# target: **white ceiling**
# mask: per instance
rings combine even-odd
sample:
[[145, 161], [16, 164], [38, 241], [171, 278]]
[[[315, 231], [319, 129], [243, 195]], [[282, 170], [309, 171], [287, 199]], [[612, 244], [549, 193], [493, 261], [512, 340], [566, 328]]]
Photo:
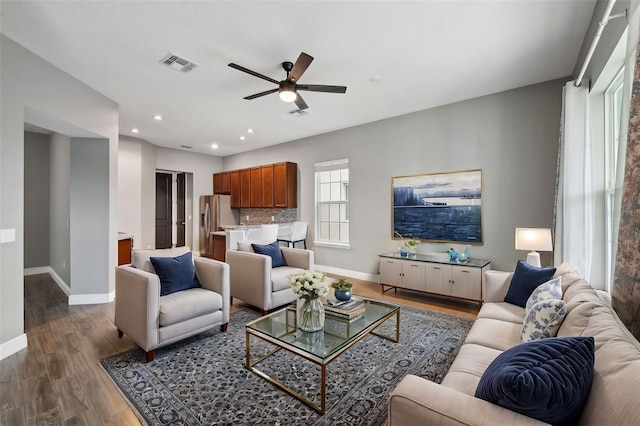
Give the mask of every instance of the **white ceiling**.
[[[1, 32], [119, 104], [121, 134], [138, 137], [160, 146], [181, 149], [181, 145], [192, 146], [191, 151], [224, 156], [271, 145], [571, 75], [595, 6], [595, 0], [343, 1], [1, 1]], [[289, 114], [296, 105], [282, 102], [276, 94], [249, 101], [242, 97], [276, 87], [270, 83], [228, 67], [231, 61], [281, 81], [286, 77], [280, 62], [295, 61], [302, 50], [316, 58], [299, 83], [348, 86], [346, 94], [304, 92], [309, 114], [298, 118]], [[185, 74], [158, 63], [169, 51], [199, 64], [198, 68]], [[157, 123], [151, 115], [161, 114], [166, 119]], [[221, 147], [215, 152], [210, 147], [215, 141]], [[133, 127], [140, 129], [140, 134], [130, 133]], [[245, 134], [247, 128], [255, 129], [254, 134]]]

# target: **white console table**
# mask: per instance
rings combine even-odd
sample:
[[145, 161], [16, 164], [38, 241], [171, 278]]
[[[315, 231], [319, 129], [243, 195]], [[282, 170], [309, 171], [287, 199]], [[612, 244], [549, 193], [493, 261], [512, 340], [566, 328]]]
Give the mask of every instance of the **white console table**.
[[473, 259], [463, 262], [444, 260], [437, 256], [429, 255], [413, 254], [403, 257], [398, 253], [388, 253], [379, 255], [380, 284], [382, 293], [391, 289], [395, 291], [399, 288], [467, 300], [482, 304], [483, 299], [482, 290], [482, 285], [484, 278], [484, 272], [490, 268], [490, 262], [486, 260]]

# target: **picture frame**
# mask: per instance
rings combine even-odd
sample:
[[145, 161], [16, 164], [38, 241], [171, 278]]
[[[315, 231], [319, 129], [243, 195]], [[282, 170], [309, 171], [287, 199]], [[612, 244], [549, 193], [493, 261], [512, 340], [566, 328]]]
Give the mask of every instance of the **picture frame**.
[[482, 209], [482, 169], [474, 169], [461, 171], [434, 173], [392, 177], [392, 239], [409, 238], [429, 242], [444, 242], [470, 244], [483, 244]]

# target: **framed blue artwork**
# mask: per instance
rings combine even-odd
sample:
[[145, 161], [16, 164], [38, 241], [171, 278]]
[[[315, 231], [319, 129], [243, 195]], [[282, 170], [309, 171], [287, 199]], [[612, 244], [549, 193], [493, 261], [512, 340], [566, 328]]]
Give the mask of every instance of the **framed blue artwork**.
[[483, 244], [482, 221], [482, 169], [474, 170], [392, 177], [392, 238], [396, 239], [395, 231], [406, 238], [412, 238], [424, 241], [447, 242], [470, 244]]

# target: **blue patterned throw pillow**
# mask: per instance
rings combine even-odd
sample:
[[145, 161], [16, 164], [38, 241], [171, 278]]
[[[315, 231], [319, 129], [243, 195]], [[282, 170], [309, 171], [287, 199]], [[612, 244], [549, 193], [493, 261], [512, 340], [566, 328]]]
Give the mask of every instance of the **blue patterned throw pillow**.
[[557, 335], [559, 329], [566, 315], [567, 311], [566, 303], [560, 299], [545, 299], [536, 303], [528, 310], [524, 319], [521, 335], [521, 341], [526, 342], [553, 337]]
[[557, 277], [538, 286], [531, 294], [527, 300], [525, 308], [527, 313], [531, 308], [534, 304], [543, 300], [550, 299], [562, 299], [561, 277]]
[[251, 245], [255, 253], [271, 256], [272, 260], [272, 268], [287, 266], [287, 264], [283, 256], [278, 242], [276, 241], [268, 245], [264, 245], [256, 244], [252, 243]]
[[573, 424], [578, 420], [591, 386], [593, 375], [595, 344], [593, 337], [565, 337], [540, 340], [520, 344], [500, 354], [486, 369], [477, 387], [475, 396], [524, 415], [552, 424]]
[[515, 270], [506, 296], [504, 301], [524, 308], [529, 297], [538, 286], [552, 279], [556, 269], [554, 268], [542, 268], [536, 267], [519, 260]]
[[202, 286], [195, 274], [195, 269], [191, 252], [188, 252], [183, 255], [175, 257], [150, 257], [150, 260], [160, 280], [161, 286], [161, 297], [175, 292], [193, 288], [198, 288]]

